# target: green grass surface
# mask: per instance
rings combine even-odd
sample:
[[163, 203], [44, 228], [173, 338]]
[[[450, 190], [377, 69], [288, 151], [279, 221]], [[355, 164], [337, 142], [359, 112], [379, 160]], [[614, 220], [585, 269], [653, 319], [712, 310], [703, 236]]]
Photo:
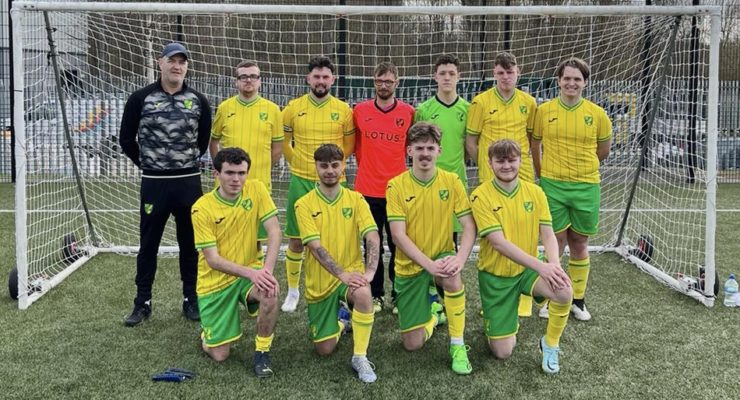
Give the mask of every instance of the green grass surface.
[[[719, 300], [713, 309], [666, 288], [611, 253], [594, 257], [588, 299], [594, 319], [587, 323], [570, 320], [562, 340], [561, 373], [555, 377], [547, 376], [539, 369], [540, 357], [536, 344], [547, 324], [536, 317], [523, 320], [513, 358], [497, 362], [488, 352], [482, 330], [474, 265], [466, 269], [468, 312], [466, 338], [474, 371], [470, 377], [456, 377], [449, 368], [446, 327], [439, 329], [421, 352], [407, 353], [401, 347], [396, 318], [387, 310], [377, 316], [368, 354], [377, 367], [378, 382], [372, 385], [359, 384], [350, 368], [351, 340], [343, 339], [336, 354], [324, 359], [314, 354], [308, 336], [304, 300], [295, 314], [280, 314], [273, 350], [274, 378], [260, 382], [251, 371], [255, 322], [245, 318], [245, 336], [237, 342], [230, 359], [219, 365], [204, 356], [198, 345], [199, 325], [186, 321], [180, 314], [180, 284], [176, 258], [161, 258], [154, 290], [154, 312], [151, 319], [137, 328], [123, 328], [122, 319], [130, 310], [134, 290], [135, 258], [100, 254], [25, 311], [18, 311], [16, 303], [4, 294], [0, 299], [0, 397], [17, 399], [44, 398], [84, 399], [107, 398], [160, 398], [209, 399], [217, 398], [274, 399], [302, 398], [453, 399], [463, 398], [548, 399], [727, 399], [737, 397], [740, 309], [725, 309]], [[717, 235], [717, 264], [722, 281], [740, 259], [740, 213], [720, 213]], [[3, 284], [13, 263], [13, 213], [0, 213], [0, 231], [8, 244], [0, 248]], [[180, 384], [151, 382], [151, 375], [174, 365], [199, 372], [197, 379]], [[718, 208], [737, 208], [740, 185], [719, 187]], [[12, 209], [11, 185], [0, 185], [1, 209]], [[278, 268], [283, 283], [282, 263]]]

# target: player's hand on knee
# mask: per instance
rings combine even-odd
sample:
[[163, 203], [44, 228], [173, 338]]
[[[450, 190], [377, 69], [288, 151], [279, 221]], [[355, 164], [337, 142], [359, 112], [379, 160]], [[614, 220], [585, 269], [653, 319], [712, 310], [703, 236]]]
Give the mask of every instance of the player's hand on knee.
[[540, 272], [540, 276], [545, 280], [552, 289], [557, 290], [567, 287], [571, 286], [571, 282], [569, 277], [559, 264], [555, 263], [546, 263], [544, 269]]
[[355, 272], [343, 272], [339, 277], [340, 280], [350, 288], [358, 288], [364, 286], [368, 284], [368, 282], [362, 274]]
[[464, 267], [464, 261], [459, 259], [457, 256], [447, 256], [440, 260], [442, 263], [442, 270], [446, 275], [448, 277], [456, 275], [460, 273]]
[[268, 271], [264, 269], [260, 270], [255, 270], [251, 279], [256, 288], [261, 291], [265, 293], [269, 293], [278, 289], [278, 283], [274, 276]]

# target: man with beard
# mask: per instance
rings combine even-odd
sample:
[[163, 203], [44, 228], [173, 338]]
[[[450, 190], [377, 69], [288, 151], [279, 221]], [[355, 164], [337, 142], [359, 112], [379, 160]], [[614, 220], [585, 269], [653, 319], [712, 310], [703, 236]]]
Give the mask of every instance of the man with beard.
[[[295, 312], [299, 298], [299, 281], [304, 248], [301, 239], [294, 208], [296, 201], [315, 187], [318, 178], [313, 157], [315, 150], [323, 144], [333, 143], [342, 148], [346, 159], [355, 149], [355, 131], [351, 109], [348, 104], [332, 96], [329, 91], [335, 80], [335, 67], [329, 58], [324, 56], [314, 56], [308, 64], [309, 72], [306, 79], [310, 89], [309, 93], [289, 102], [283, 111], [283, 119], [285, 136], [283, 151], [292, 174], [288, 189], [286, 213], [286, 235], [289, 239], [289, 245], [286, 254], [286, 265], [288, 285], [288, 293], [281, 308], [285, 312]], [[341, 181], [346, 181], [343, 175]]]
[[[336, 144], [324, 144], [314, 152], [315, 166], [319, 179], [317, 186], [296, 202], [295, 209], [303, 242], [309, 249], [306, 259], [306, 293], [311, 338], [319, 355], [329, 355], [334, 351], [341, 335], [352, 327], [354, 346], [351, 364], [362, 382], [371, 383], [376, 380], [373, 364], [366, 358], [374, 318], [372, 298], [368, 284], [373, 278], [379, 255], [379, 238], [376, 226], [367, 203], [360, 194], [343, 187], [340, 183], [344, 170], [345, 158], [341, 149]], [[360, 240], [366, 241], [367, 262], [363, 264]], [[350, 318], [347, 304], [354, 307]]]
[[[388, 181], [406, 170], [406, 157], [405, 150], [406, 134], [413, 121], [414, 109], [409, 105], [395, 98], [395, 90], [398, 84], [398, 69], [393, 63], [385, 61], [378, 64], [373, 72], [376, 97], [356, 105], [353, 112], [355, 126], [357, 130], [357, 147], [355, 151], [358, 162], [358, 169], [355, 184], [355, 190], [362, 194], [368, 203], [379, 232], [381, 245], [383, 239], [383, 229], [385, 229], [390, 255], [388, 267], [388, 276], [392, 286], [394, 281], [395, 250], [387, 218], [385, 192]], [[383, 247], [381, 246], [376, 273], [371, 283], [374, 313], [381, 311], [384, 304], [384, 284]], [[392, 302], [395, 306], [396, 292], [392, 289]]]

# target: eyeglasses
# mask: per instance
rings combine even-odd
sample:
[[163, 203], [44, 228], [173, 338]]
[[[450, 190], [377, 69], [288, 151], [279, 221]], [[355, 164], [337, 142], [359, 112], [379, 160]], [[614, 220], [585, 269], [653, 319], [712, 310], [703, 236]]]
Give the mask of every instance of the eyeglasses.
[[260, 75], [254, 74], [242, 74], [237, 77], [238, 80], [243, 82], [247, 82], [249, 80], [256, 81], [260, 79]]
[[390, 87], [396, 84], [396, 81], [394, 80], [387, 80], [376, 79], [375, 78], [374, 83], [376, 86], [383, 86]]

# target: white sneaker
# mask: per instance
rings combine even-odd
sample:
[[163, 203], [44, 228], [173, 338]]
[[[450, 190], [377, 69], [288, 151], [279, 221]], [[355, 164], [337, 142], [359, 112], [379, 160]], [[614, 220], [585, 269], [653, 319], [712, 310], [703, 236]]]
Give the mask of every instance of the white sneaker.
[[577, 305], [573, 304], [571, 308], [571, 313], [577, 320], [584, 321], [588, 321], [592, 318], [584, 303], [583, 308], [578, 307]]
[[366, 357], [352, 357], [351, 365], [354, 371], [356, 371], [360, 380], [365, 383], [372, 383], [376, 381], [377, 377], [374, 371], [375, 367]]
[[299, 291], [289, 291], [280, 309], [284, 312], [295, 312], [296, 310], [299, 299]]
[[540, 318], [547, 319], [549, 318], [549, 311], [548, 304], [550, 303], [545, 303], [541, 309], [540, 307], [538, 314]]

